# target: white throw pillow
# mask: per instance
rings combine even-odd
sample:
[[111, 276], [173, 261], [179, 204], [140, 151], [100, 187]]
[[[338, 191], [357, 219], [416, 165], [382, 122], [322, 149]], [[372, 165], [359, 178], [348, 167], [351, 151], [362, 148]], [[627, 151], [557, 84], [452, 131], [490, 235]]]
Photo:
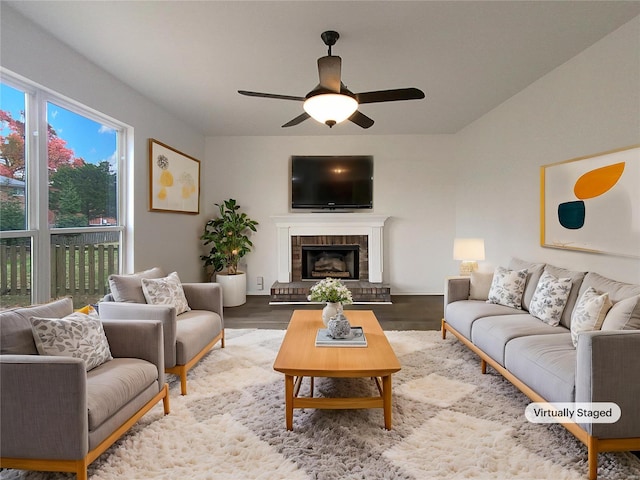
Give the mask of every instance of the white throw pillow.
[[470, 293], [469, 300], [487, 300], [492, 282], [493, 276], [493, 272], [477, 272], [473, 271], [470, 276]]
[[493, 303], [507, 306], [518, 309], [522, 309], [521, 302], [527, 278], [527, 269], [520, 270], [516, 271], [507, 269], [499, 266], [495, 270], [488, 297], [487, 303]]
[[565, 307], [571, 290], [572, 282], [571, 278], [557, 278], [551, 274], [545, 271], [541, 276], [529, 306], [529, 312], [534, 316], [553, 327], [559, 325], [561, 317]]
[[143, 293], [147, 303], [154, 305], [170, 305], [175, 307], [177, 315], [190, 310], [190, 308], [187, 301], [179, 278], [177, 272], [172, 272], [167, 277], [156, 279], [152, 279], [142, 278], [141, 280]]
[[101, 321], [97, 316], [75, 312], [61, 319], [33, 317], [30, 319], [33, 335], [37, 349], [40, 355], [48, 355], [78, 358], [84, 360], [86, 372], [112, 359], [108, 342]]
[[571, 322], [571, 336], [574, 347], [576, 347], [578, 342], [578, 337], [580, 333], [588, 331], [600, 330], [605, 317], [607, 313], [612, 307], [612, 303], [607, 293], [598, 293], [593, 287], [589, 287], [583, 294], [578, 301], [572, 313]]

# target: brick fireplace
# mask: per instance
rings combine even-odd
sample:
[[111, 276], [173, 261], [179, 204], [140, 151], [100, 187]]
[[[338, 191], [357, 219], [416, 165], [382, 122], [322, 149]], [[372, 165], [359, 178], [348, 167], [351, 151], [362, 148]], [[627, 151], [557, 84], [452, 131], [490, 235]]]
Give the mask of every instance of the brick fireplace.
[[361, 213], [309, 213], [273, 217], [277, 227], [278, 237], [278, 279], [271, 288], [271, 303], [292, 303], [305, 302], [310, 287], [317, 281], [328, 276], [342, 279], [352, 292], [355, 303], [380, 302], [390, 302], [390, 287], [382, 283], [383, 265], [383, 227], [387, 217]]

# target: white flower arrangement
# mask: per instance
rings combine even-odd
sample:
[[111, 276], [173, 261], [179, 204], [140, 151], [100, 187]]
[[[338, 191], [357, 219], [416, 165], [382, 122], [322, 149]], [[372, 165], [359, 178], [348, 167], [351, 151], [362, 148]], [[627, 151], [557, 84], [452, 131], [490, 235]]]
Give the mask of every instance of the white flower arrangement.
[[311, 287], [308, 299], [309, 301], [320, 302], [329, 302], [334, 303], [349, 304], [353, 303], [352, 295], [350, 291], [339, 279], [327, 278]]

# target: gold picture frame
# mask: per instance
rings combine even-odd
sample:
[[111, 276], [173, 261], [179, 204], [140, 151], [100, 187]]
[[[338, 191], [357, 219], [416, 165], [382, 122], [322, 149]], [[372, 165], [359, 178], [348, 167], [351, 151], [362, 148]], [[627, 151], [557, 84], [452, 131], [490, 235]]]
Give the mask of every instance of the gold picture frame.
[[155, 139], [149, 139], [149, 211], [199, 214], [200, 180], [200, 161]]
[[542, 166], [540, 171], [541, 199], [541, 217], [540, 244], [544, 247], [613, 255], [636, 258], [640, 258], [640, 144]]

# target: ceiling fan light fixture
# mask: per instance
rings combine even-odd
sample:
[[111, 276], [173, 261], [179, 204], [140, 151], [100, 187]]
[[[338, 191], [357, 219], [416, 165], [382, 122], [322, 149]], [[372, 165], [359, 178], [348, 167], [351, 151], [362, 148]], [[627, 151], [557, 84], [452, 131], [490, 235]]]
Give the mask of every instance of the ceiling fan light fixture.
[[311, 96], [304, 101], [303, 108], [313, 119], [330, 127], [347, 119], [357, 110], [358, 106], [356, 99], [348, 95], [333, 93], [324, 93]]

